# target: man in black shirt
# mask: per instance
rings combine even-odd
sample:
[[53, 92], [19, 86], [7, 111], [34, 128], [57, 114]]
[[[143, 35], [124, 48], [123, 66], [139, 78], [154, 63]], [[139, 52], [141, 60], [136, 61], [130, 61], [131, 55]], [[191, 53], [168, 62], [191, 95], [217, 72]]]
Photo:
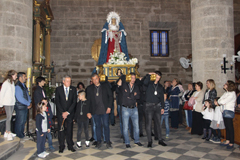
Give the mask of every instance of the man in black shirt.
[[122, 116], [123, 130], [123, 134], [126, 146], [126, 148], [131, 148], [129, 139], [128, 134], [129, 119], [130, 117], [132, 122], [134, 133], [134, 143], [139, 146], [143, 146], [142, 145], [139, 141], [139, 129], [138, 114], [138, 110], [136, 105], [137, 103], [137, 99], [141, 98], [140, 97], [140, 92], [139, 88], [135, 83], [136, 79], [136, 75], [134, 73], [130, 73], [131, 75], [131, 79], [129, 83], [125, 82], [125, 80], [123, 79], [118, 81], [118, 86], [121, 86], [122, 98]]
[[112, 148], [110, 140], [109, 120], [109, 113], [111, 112], [111, 108], [113, 100], [113, 96], [109, 84], [105, 83], [100, 83], [98, 74], [93, 74], [91, 78], [93, 82], [93, 84], [89, 86], [88, 85], [87, 94], [87, 106], [89, 109], [89, 113], [87, 114], [88, 118], [92, 118], [90, 117], [93, 116], [96, 126], [97, 143], [96, 147], [98, 148], [102, 147], [101, 146], [102, 124], [104, 128], [104, 133], [106, 141], [106, 147], [110, 149], [111, 148]]
[[[146, 95], [146, 106], [145, 110], [146, 122], [146, 129], [148, 141], [148, 146], [146, 147], [151, 148], [152, 146], [151, 127], [152, 118], [154, 117], [154, 119], [156, 122], [158, 135], [157, 136], [159, 141], [158, 143], [163, 146], [166, 146], [162, 139], [161, 128], [161, 114], [163, 114], [165, 105], [164, 102], [164, 89], [162, 85], [159, 82], [161, 78], [161, 74], [162, 75], [160, 71], [156, 71], [155, 73], [150, 73], [146, 75], [144, 82], [144, 85], [147, 86]], [[153, 74], [157, 75], [156, 76], [156, 80], [153, 82], [154, 81], [150, 81], [150, 76]]]

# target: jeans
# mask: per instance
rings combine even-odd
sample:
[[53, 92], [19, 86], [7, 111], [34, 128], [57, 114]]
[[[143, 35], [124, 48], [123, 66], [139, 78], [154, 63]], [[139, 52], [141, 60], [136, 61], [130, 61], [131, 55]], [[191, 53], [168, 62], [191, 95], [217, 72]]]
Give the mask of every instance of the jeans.
[[45, 151], [44, 146], [45, 146], [46, 136], [47, 133], [45, 132], [41, 133], [44, 135], [42, 136], [40, 135], [38, 131], [36, 131], [37, 135], [37, 154], [39, 154]]
[[166, 132], [166, 135], [169, 135], [169, 115], [162, 115], [161, 118], [161, 126], [164, 119], [165, 122]]
[[46, 136], [48, 140], [48, 144], [49, 148], [52, 147], [52, 137], [51, 132], [47, 132], [46, 135]]
[[121, 115], [122, 111], [121, 106], [119, 104], [118, 106], [117, 110], [118, 108], [119, 119], [120, 127], [121, 135], [123, 135], [122, 121], [122, 113]]
[[110, 137], [109, 122], [109, 114], [101, 114], [99, 115], [93, 115], [94, 120], [96, 125], [96, 132], [97, 142], [101, 143], [102, 127], [102, 125], [104, 129], [104, 133], [103, 133], [105, 137], [107, 143], [111, 142], [110, 141]]
[[158, 140], [162, 140], [161, 127], [161, 112], [160, 103], [156, 104], [152, 103], [146, 103], [145, 113], [146, 119], [146, 130], [147, 134], [148, 142], [152, 142], [151, 129], [152, 123], [152, 119], [154, 116], [154, 121], [156, 121], [155, 124], [156, 124], [157, 132], [158, 132], [157, 134]]
[[[93, 137], [96, 142], [97, 140], [96, 128], [96, 124], [94, 118], [94, 117], [92, 117], [92, 137]], [[104, 127], [102, 127], [102, 135], [104, 139], [104, 141], [106, 141], [104, 133]]]
[[16, 114], [15, 127], [15, 131], [16, 135], [20, 138], [24, 138], [25, 134], [24, 136], [24, 129], [27, 118], [28, 109], [18, 110], [20, 109], [15, 108]]
[[122, 107], [122, 114], [123, 130], [123, 134], [125, 142], [125, 144], [130, 144], [129, 136], [128, 136], [129, 120], [131, 118], [133, 130], [134, 138], [134, 143], [138, 143], [139, 141], [139, 132], [138, 115], [138, 111], [137, 107], [133, 108], [127, 108], [123, 106]]
[[188, 124], [190, 125], [188, 125], [191, 129], [192, 127], [192, 110], [187, 110], [188, 115], [187, 113], [188, 117]]
[[186, 123], [189, 128], [189, 126], [188, 113], [188, 110], [185, 110]]

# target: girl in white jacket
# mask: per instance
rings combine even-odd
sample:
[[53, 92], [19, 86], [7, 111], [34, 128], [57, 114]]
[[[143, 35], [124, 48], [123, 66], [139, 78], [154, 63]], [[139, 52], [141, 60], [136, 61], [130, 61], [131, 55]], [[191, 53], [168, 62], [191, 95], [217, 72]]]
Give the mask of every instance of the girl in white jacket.
[[[222, 108], [220, 108], [224, 106], [220, 106], [217, 101], [219, 100], [219, 97], [218, 97], [214, 99], [214, 103], [216, 107], [215, 108], [213, 119], [210, 126], [212, 129], [213, 134], [213, 138], [209, 140], [214, 143], [220, 143], [221, 133], [220, 129], [225, 129], [225, 125], [224, 125], [222, 113]], [[218, 132], [218, 136], [217, 134]]]
[[9, 70], [11, 71], [8, 71], [7, 75], [4, 80], [2, 86], [0, 93], [0, 107], [3, 107], [4, 105], [5, 109], [7, 118], [6, 119], [6, 132], [4, 133], [4, 137], [8, 139], [6, 140], [13, 140], [13, 137], [17, 135], [12, 133], [11, 132], [11, 120], [14, 108], [15, 102], [15, 84], [14, 82], [17, 78], [17, 72], [13, 70]]
[[[210, 126], [211, 122], [213, 119], [214, 110], [212, 106], [211, 100], [210, 99], [206, 99], [208, 100], [205, 100], [204, 105], [202, 109], [203, 120], [204, 124], [203, 125], [203, 134], [205, 135], [203, 135], [202, 139], [206, 139], [208, 142], [211, 137], [211, 130]], [[208, 137], [207, 134], [207, 130], [208, 132]]]

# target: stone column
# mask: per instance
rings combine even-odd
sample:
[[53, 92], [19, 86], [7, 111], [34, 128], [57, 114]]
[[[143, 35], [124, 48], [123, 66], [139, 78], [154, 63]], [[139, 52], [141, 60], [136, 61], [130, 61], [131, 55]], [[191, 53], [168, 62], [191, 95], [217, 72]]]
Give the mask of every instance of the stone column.
[[33, 5], [33, 0], [26, 0], [22, 1], [16, 0], [0, 0], [0, 82], [2, 82], [5, 72], [11, 69], [18, 71], [22, 71], [26, 72], [28, 67], [32, 67], [32, 27]]
[[45, 63], [46, 67], [50, 67], [51, 63], [50, 56], [50, 35], [51, 31], [48, 29], [47, 29], [45, 37]]
[[214, 79], [216, 84], [216, 88], [218, 92], [218, 96], [221, 96], [223, 92], [222, 88], [224, 83], [228, 80], [235, 80], [235, 75], [234, 66], [232, 72], [228, 70], [226, 74], [222, 73], [221, 68], [221, 63], [223, 60], [223, 55], [225, 54], [228, 61], [227, 65], [228, 69], [232, 60], [232, 56], [234, 53], [234, 39], [233, 16], [233, 0], [191, 0], [191, 19], [192, 41], [192, 53], [193, 75], [193, 82], [201, 81], [204, 85], [206, 90], [206, 79]]
[[36, 22], [34, 26], [35, 29], [34, 34], [34, 38], [35, 36], [34, 41], [34, 49], [33, 62], [34, 60], [35, 64], [39, 64], [40, 62], [40, 21], [41, 20], [37, 19], [34, 21]]

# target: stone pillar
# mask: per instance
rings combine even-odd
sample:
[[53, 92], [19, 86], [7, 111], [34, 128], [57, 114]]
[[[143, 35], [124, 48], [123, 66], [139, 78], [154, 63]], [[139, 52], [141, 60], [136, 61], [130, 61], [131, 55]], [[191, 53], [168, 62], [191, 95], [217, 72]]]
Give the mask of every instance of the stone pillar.
[[28, 67], [32, 67], [32, 27], [33, 5], [33, 0], [26, 0], [22, 1], [16, 0], [0, 0], [0, 58], [0, 82], [2, 82], [4, 74], [9, 70], [13, 69], [17, 71], [22, 71], [26, 72]]
[[39, 64], [40, 62], [40, 21], [41, 20], [37, 19], [34, 21], [36, 22], [34, 26], [35, 29], [34, 34], [34, 38], [35, 36], [34, 41], [34, 49], [33, 62], [34, 60], [35, 64]]
[[227, 65], [228, 69], [232, 60], [232, 56], [234, 53], [234, 39], [233, 16], [233, 0], [191, 0], [191, 19], [192, 41], [192, 53], [193, 75], [193, 82], [201, 81], [204, 85], [206, 90], [206, 79], [214, 79], [216, 84], [216, 88], [218, 92], [218, 96], [221, 96], [223, 92], [222, 88], [224, 83], [228, 80], [235, 80], [235, 75], [234, 66], [232, 72], [228, 70], [226, 74], [222, 73], [221, 68], [221, 63], [223, 60], [223, 55], [225, 54], [228, 61]]
[[51, 19], [46, 16], [46, 28], [45, 43], [45, 66], [48, 68], [52, 67], [51, 66], [51, 61], [50, 56], [51, 58], [50, 53], [50, 44], [51, 32], [51, 28], [50, 23]]

